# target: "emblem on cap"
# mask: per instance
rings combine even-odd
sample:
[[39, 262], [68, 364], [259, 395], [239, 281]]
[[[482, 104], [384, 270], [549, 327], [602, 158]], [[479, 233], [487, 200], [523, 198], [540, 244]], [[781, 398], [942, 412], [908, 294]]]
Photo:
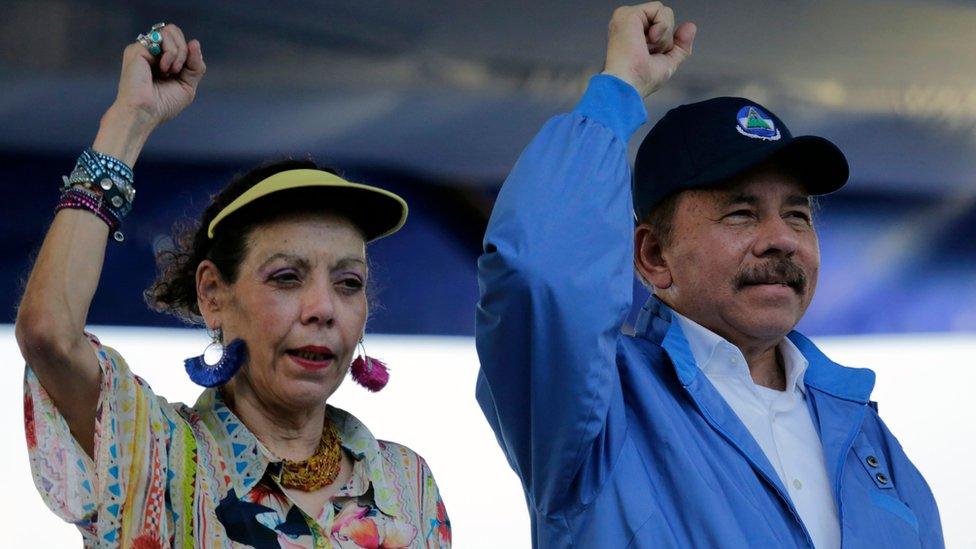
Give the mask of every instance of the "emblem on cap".
[[765, 140], [774, 141], [779, 140], [781, 135], [774, 122], [766, 113], [759, 108], [754, 106], [748, 106], [740, 109], [736, 115], [737, 123], [736, 129], [739, 133], [747, 137]]

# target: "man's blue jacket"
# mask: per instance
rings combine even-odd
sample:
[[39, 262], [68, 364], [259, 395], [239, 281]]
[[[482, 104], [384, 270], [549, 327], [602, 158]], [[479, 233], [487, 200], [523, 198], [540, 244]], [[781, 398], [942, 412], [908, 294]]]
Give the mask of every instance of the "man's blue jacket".
[[[626, 547], [811, 547], [810, 538], [773, 467], [740, 420], [696, 365], [685, 337], [666, 305], [652, 297], [644, 307], [631, 337], [620, 332], [632, 302], [633, 217], [626, 147], [630, 136], [647, 118], [640, 98], [632, 87], [610, 76], [596, 76], [575, 111], [550, 120], [523, 153], [503, 187], [492, 214], [479, 264], [480, 298], [477, 315], [477, 345], [482, 365], [477, 386], [477, 398], [509, 461], [521, 479], [532, 518], [532, 534], [535, 547], [621, 548]], [[805, 378], [809, 408], [818, 428], [840, 518], [843, 547], [943, 547], [939, 513], [929, 487], [869, 402], [875, 373], [836, 365], [799, 332], [788, 335], [810, 363]]]

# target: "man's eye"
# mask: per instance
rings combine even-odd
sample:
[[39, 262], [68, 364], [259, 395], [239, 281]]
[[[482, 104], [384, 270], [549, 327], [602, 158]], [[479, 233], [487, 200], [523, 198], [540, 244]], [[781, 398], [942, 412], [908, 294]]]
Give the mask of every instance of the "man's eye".
[[363, 289], [365, 285], [360, 279], [353, 277], [345, 278], [338, 281], [338, 285], [343, 289], [349, 291], [357, 291]]
[[743, 210], [737, 210], [730, 213], [725, 216], [727, 218], [739, 218], [737, 219], [746, 218], [750, 218], [754, 216], [753, 212], [750, 210], [741, 209]]
[[806, 223], [811, 223], [811, 216], [805, 212], [801, 211], [788, 212], [787, 216], [792, 219], [800, 220]]

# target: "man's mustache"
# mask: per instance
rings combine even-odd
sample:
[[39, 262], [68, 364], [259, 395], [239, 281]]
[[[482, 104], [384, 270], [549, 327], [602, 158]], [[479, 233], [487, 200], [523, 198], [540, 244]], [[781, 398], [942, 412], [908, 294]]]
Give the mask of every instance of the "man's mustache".
[[803, 293], [807, 285], [807, 278], [803, 269], [787, 257], [781, 257], [761, 264], [745, 268], [735, 278], [736, 289], [742, 289], [750, 285], [765, 284], [786, 284], [799, 294]]

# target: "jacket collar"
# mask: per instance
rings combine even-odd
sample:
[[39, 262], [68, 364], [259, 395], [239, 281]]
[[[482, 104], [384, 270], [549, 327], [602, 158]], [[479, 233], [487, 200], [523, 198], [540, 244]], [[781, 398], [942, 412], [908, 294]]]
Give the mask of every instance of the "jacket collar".
[[[239, 497], [245, 495], [258, 483], [269, 467], [279, 467], [282, 460], [271, 452], [243, 423], [225, 403], [219, 391], [215, 389], [206, 389], [193, 406], [218, 444], [227, 466], [225, 472]], [[326, 412], [339, 430], [342, 447], [355, 458], [353, 486], [347, 495], [362, 495], [371, 485], [376, 506], [387, 515], [397, 516], [401, 511], [395, 497], [396, 492], [388, 488], [379, 442], [359, 420], [347, 412], [327, 405]]]
[[853, 368], [840, 365], [831, 360], [805, 336], [794, 330], [787, 336], [809, 361], [809, 366], [805, 376], [805, 385], [836, 397], [860, 403], [868, 403], [874, 387], [876, 376], [872, 370], [864, 368]]
[[[672, 311], [672, 321], [678, 324], [685, 336], [698, 366], [711, 380], [716, 376], [730, 376], [738, 378], [752, 386], [753, 382], [750, 371], [741, 350], [718, 334], [673, 310]], [[806, 394], [806, 387], [803, 381], [809, 362], [789, 338], [785, 338], [777, 347], [782, 357], [786, 382], [785, 392], [793, 396], [796, 390]]]
[[[838, 398], [863, 403], [868, 402], [875, 383], [875, 374], [872, 370], [844, 367], [830, 360], [807, 338], [795, 330], [787, 336], [809, 363], [804, 379], [805, 385]], [[683, 385], [688, 386], [700, 372], [687, 339], [675, 318], [673, 310], [656, 296], [652, 295], [642, 308], [635, 325], [635, 335], [649, 340], [665, 348], [671, 358], [679, 379]]]

